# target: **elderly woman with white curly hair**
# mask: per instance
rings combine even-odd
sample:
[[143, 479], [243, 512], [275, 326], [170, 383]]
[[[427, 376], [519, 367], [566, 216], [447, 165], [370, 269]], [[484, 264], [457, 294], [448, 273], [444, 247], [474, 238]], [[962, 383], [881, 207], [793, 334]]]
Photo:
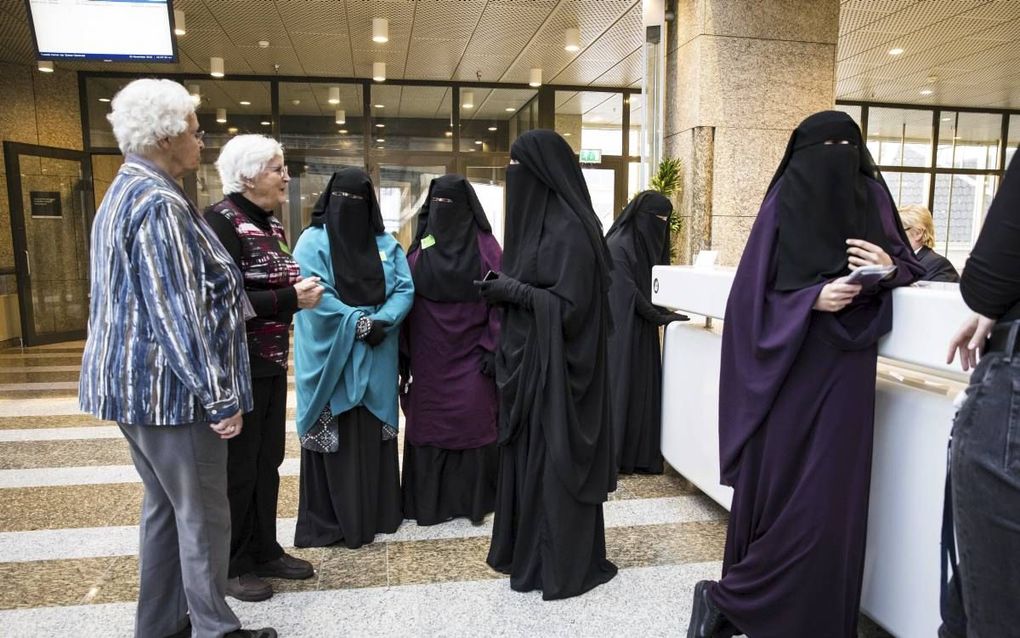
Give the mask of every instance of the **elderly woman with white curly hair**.
[[231, 512], [231, 550], [227, 594], [243, 601], [262, 601], [274, 595], [272, 585], [261, 578], [307, 579], [315, 575], [312, 564], [287, 554], [277, 541], [276, 522], [279, 487], [279, 467], [284, 459], [290, 324], [296, 311], [317, 305], [324, 291], [315, 277], [302, 279], [299, 266], [292, 258], [283, 226], [272, 211], [286, 201], [289, 177], [280, 142], [261, 135], [241, 135], [233, 138], [223, 146], [216, 164], [226, 198], [207, 209], [205, 217], [242, 273], [245, 290], [257, 316], [247, 321], [247, 338], [255, 409], [244, 414], [243, 432], [228, 442], [228, 490]]
[[144, 485], [139, 552], [140, 579], [135, 634], [140, 637], [170, 636], [276, 638], [274, 629], [243, 630], [225, 599], [230, 544], [230, 516], [227, 495], [227, 441], [242, 432], [242, 414], [253, 408], [244, 322], [251, 312], [239, 270], [176, 181], [198, 168], [203, 144], [195, 113], [196, 103], [182, 85], [168, 80], [143, 79], [129, 83], [114, 97], [109, 119], [125, 161], [104, 197], [94, 221], [91, 240], [91, 299], [88, 337], [83, 357], [79, 391], [81, 409], [100, 418], [116, 421], [129, 444], [134, 463]]

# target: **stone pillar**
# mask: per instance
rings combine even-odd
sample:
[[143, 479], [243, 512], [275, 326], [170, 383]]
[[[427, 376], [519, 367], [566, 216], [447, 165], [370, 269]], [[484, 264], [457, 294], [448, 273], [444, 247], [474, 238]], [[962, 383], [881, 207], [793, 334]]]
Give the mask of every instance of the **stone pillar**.
[[806, 115], [833, 107], [840, 0], [677, 0], [676, 15], [667, 32], [665, 157], [680, 157], [684, 166], [684, 191], [678, 206], [682, 223], [678, 249], [679, 263], [688, 263], [697, 251], [709, 248], [720, 251], [719, 264], [737, 264], [767, 185], [782, 156], [789, 134]]

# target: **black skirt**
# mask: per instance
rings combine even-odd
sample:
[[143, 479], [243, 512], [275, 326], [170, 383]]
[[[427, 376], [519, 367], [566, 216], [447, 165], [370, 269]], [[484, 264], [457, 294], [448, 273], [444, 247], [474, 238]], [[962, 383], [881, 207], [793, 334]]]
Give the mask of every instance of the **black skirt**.
[[464, 517], [479, 525], [494, 508], [498, 459], [497, 446], [492, 444], [478, 448], [459, 450], [451, 450], [430, 446], [415, 446], [405, 441], [403, 460], [402, 492], [404, 516], [410, 519], [416, 519], [418, 525], [424, 526], [437, 524], [459, 517]]
[[523, 429], [516, 439], [500, 448], [499, 473], [493, 533], [487, 562], [493, 569], [510, 575], [510, 587], [516, 591], [542, 590], [544, 601], [578, 596], [612, 579], [618, 569], [606, 556], [603, 504], [581, 503], [564, 487], [548, 457], [546, 442], [540, 427]]
[[382, 422], [364, 407], [357, 407], [334, 418], [338, 419], [339, 449], [336, 453], [324, 454], [302, 449], [299, 502], [294, 545], [298, 547], [319, 547], [342, 543], [352, 550], [373, 541], [376, 533], [394, 533], [403, 520], [400, 504], [399, 465], [397, 439], [382, 440]]

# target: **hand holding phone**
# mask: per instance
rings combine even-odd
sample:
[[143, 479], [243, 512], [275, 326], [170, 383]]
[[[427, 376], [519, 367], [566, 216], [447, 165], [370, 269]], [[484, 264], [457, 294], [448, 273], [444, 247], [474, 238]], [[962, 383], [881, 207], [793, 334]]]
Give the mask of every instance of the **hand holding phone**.
[[499, 277], [499, 273], [491, 270], [490, 270], [483, 276], [483, 281], [493, 281]]
[[872, 265], [866, 265], [858, 268], [845, 278], [842, 283], [859, 285], [865, 288], [876, 284], [883, 279], [896, 270], [896, 266]]

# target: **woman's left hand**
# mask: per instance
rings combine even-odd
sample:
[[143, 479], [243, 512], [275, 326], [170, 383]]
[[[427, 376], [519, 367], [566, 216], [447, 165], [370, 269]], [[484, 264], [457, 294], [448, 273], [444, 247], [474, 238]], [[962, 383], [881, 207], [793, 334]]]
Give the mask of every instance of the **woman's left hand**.
[[849, 259], [850, 269], [855, 270], [863, 266], [870, 265], [876, 265], [889, 266], [894, 264], [891, 258], [881, 247], [867, 241], [859, 239], [846, 239], [848, 245], [847, 252]]

